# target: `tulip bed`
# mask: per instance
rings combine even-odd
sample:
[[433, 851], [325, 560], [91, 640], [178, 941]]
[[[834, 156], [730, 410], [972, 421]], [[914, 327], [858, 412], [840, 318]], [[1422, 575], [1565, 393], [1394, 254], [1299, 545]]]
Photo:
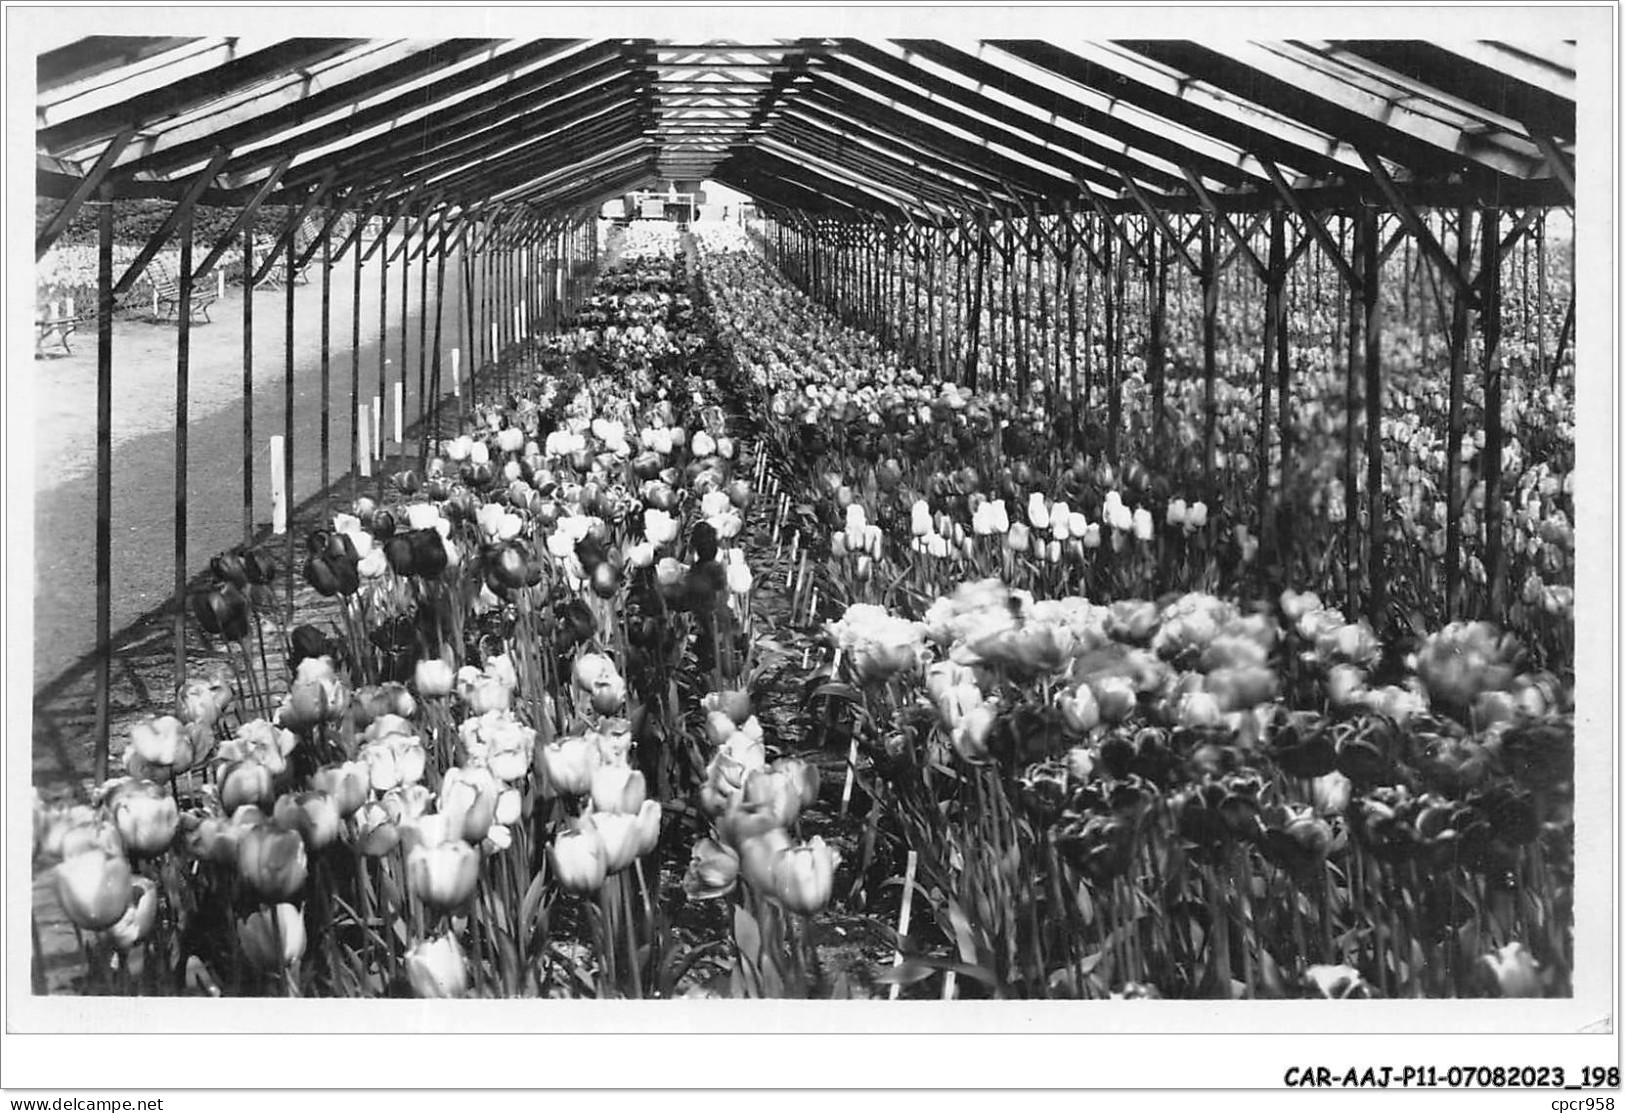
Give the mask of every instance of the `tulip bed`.
[[[1179, 482], [1180, 460], [1113, 468], [1088, 444], [1056, 447], [1040, 401], [929, 382], [871, 336], [846, 327], [786, 283], [736, 226], [700, 224], [687, 245], [666, 225], [636, 223], [614, 244], [596, 292], [565, 327], [503, 353], [501, 380], [519, 388], [481, 403], [425, 464], [310, 535], [303, 575], [325, 602], [290, 621], [267, 588], [276, 573], [256, 551], [221, 554], [193, 612], [227, 664], [183, 688], [174, 711], [131, 728], [121, 776], [83, 805], [36, 809], [36, 855], [83, 940], [87, 991], [372, 996], [811, 996], [1128, 997], [1563, 995], [1569, 992], [1573, 877], [1573, 729], [1565, 614], [1513, 635], [1484, 622], [1381, 635], [1301, 589], [1258, 601], [1253, 534]], [[856, 977], [837, 967], [829, 927], [870, 940]]]

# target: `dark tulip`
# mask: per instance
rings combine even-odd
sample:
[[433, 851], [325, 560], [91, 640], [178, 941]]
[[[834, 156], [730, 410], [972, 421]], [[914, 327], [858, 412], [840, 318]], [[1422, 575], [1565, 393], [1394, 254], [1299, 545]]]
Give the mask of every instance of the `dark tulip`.
[[339, 594], [347, 596], [352, 595], [359, 590], [359, 576], [357, 563], [350, 561], [328, 562], [336, 580]]
[[[327, 538], [326, 555], [329, 562], [336, 565], [340, 563], [348, 563], [353, 565], [359, 562], [360, 555], [350, 535], [334, 533]], [[373, 518], [376, 522], [377, 515]]]
[[190, 601], [193, 612], [199, 623], [206, 632], [217, 635], [221, 634], [222, 625], [220, 611], [218, 607], [218, 594], [222, 587], [213, 587], [193, 593]]
[[1253, 840], [1260, 834], [1261, 828], [1257, 798], [1241, 792], [1230, 792], [1224, 796], [1219, 805], [1219, 811], [1230, 834], [1234, 837], [1246, 840]]
[[388, 510], [379, 510], [374, 514], [371, 531], [372, 535], [379, 541], [385, 541], [394, 535], [396, 531], [396, 523], [394, 515]]
[[1045, 824], [1052, 822], [1058, 817], [1065, 802], [1067, 793], [1067, 776], [1065, 768], [1052, 764], [1038, 764], [1029, 767], [1023, 774], [1019, 783], [1022, 802], [1037, 822]]
[[526, 585], [527, 575], [527, 564], [525, 556], [516, 546], [510, 544], [498, 547], [487, 555], [486, 566], [490, 577], [503, 588], [516, 589]]
[[397, 575], [410, 576], [416, 572], [415, 549], [409, 534], [396, 534], [384, 543], [383, 550], [388, 564]]
[[245, 572], [250, 583], [258, 585], [269, 585], [275, 582], [279, 569], [276, 559], [271, 553], [261, 550], [248, 550], [243, 557]]
[[690, 541], [696, 561], [700, 563], [715, 561], [718, 549], [718, 542], [715, 530], [708, 522], [703, 521], [696, 524], [691, 532]]
[[447, 498], [451, 489], [449, 484], [444, 478], [436, 477], [426, 482], [423, 489], [431, 500], [438, 502]]
[[1501, 757], [1506, 770], [1522, 785], [1535, 789], [1549, 789], [1571, 781], [1574, 775], [1574, 728], [1572, 718], [1566, 717], [1559, 719], [1542, 719], [1519, 724], [1507, 730], [1502, 738]]
[[442, 513], [446, 518], [454, 523], [474, 520], [477, 509], [477, 504], [472, 495], [465, 489], [457, 489], [447, 496], [442, 506]]
[[726, 590], [726, 573], [721, 564], [714, 559], [707, 559], [696, 563], [690, 568], [685, 579], [685, 590], [694, 610], [701, 610], [713, 604]]
[[391, 480], [403, 494], [410, 495], [416, 493], [422, 484], [415, 470], [408, 469], [394, 475]]
[[1114, 732], [1101, 742], [1099, 754], [1103, 768], [1113, 779], [1121, 779], [1129, 775], [1135, 758], [1135, 748], [1132, 742], [1121, 734]]
[[1468, 805], [1484, 815], [1489, 826], [1502, 841], [1514, 846], [1526, 845], [1534, 841], [1539, 834], [1540, 826], [1530, 794], [1505, 785], [1499, 785], [1468, 797]]
[[1232, 834], [1232, 830], [1220, 808], [1225, 795], [1222, 785], [1208, 784], [1181, 796], [1176, 803], [1178, 828], [1181, 836], [1200, 849], [1211, 849], [1227, 843]]
[[605, 549], [601, 541], [595, 536], [589, 534], [582, 537], [575, 547], [575, 554], [590, 578], [607, 559]]
[[211, 570], [218, 579], [240, 588], [247, 587], [248, 579], [241, 553], [233, 551], [216, 555], [211, 561]]
[[312, 555], [322, 555], [326, 552], [330, 531], [323, 529], [316, 529], [307, 534], [307, 552]]
[[239, 642], [249, 635], [249, 599], [229, 582], [192, 595], [192, 611], [201, 626], [211, 634], [217, 634], [230, 642]]
[[590, 608], [581, 599], [572, 599], [563, 610], [561, 617], [563, 631], [577, 642], [585, 642], [593, 636], [596, 630], [596, 622]]
[[448, 558], [444, 540], [436, 529], [426, 529], [413, 531], [406, 535], [410, 539], [416, 573], [424, 578], [433, 578], [438, 576], [447, 568]]
[[633, 458], [633, 470], [636, 477], [640, 480], [648, 481], [658, 475], [662, 468], [662, 463], [659, 455], [652, 451], [646, 451]]
[[339, 585], [337, 577], [325, 556], [313, 556], [308, 558], [304, 567], [304, 578], [308, 584], [324, 597], [332, 597], [338, 593]]
[[1406, 817], [1379, 801], [1367, 799], [1361, 807], [1356, 829], [1363, 843], [1377, 856], [1385, 861], [1396, 862], [1408, 860], [1415, 852], [1419, 843], [1417, 832]]
[[543, 583], [547, 574], [547, 564], [539, 555], [533, 552], [528, 556], [525, 571], [525, 584], [530, 587], [535, 587]]
[[608, 599], [613, 597], [618, 589], [620, 581], [619, 575], [613, 566], [607, 561], [603, 561], [596, 566], [591, 574], [592, 589], [601, 598]]
[[1305, 779], [1315, 779], [1336, 769], [1336, 750], [1322, 720], [1311, 713], [1295, 713], [1286, 717], [1284, 722], [1278, 721], [1270, 751], [1270, 755], [1283, 772], [1290, 776]]
[[329, 638], [320, 629], [308, 624], [302, 624], [291, 632], [292, 665], [297, 666], [303, 659], [323, 657], [332, 653]]
[[1336, 770], [1349, 778], [1357, 791], [1362, 787], [1384, 782], [1392, 766], [1385, 748], [1380, 745], [1380, 736], [1371, 732], [1346, 731], [1336, 742], [1334, 763]]

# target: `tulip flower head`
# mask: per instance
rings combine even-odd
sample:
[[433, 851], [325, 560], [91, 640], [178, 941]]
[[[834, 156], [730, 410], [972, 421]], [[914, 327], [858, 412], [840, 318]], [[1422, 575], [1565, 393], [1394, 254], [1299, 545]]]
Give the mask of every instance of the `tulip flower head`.
[[560, 831], [548, 849], [549, 861], [554, 875], [563, 887], [578, 894], [594, 894], [602, 887], [608, 871], [605, 847], [596, 826], [585, 824], [577, 828]]
[[124, 782], [108, 796], [108, 806], [127, 852], [132, 856], [149, 857], [163, 853], [172, 843], [179, 824], [179, 811], [174, 795], [164, 787], [148, 780], [132, 780]]
[[460, 998], [468, 991], [468, 970], [466, 957], [455, 936], [448, 933], [429, 940], [420, 941], [407, 952], [404, 963], [409, 983], [418, 998], [436, 999]]
[[298, 832], [303, 838], [308, 849], [313, 852], [325, 848], [337, 839], [341, 821], [337, 802], [330, 793], [319, 790], [287, 794], [278, 799], [273, 811], [273, 819], [284, 827]]
[[250, 964], [263, 971], [278, 972], [297, 964], [304, 955], [307, 938], [302, 914], [293, 904], [280, 903], [270, 908], [260, 908], [238, 921], [238, 938], [244, 955]]
[[117, 922], [105, 930], [104, 937], [122, 954], [126, 954], [151, 937], [156, 927], [158, 907], [158, 888], [155, 882], [145, 876], [135, 876], [132, 880], [132, 895], [129, 905]]
[[772, 871], [774, 895], [791, 911], [809, 914], [819, 911], [827, 904], [832, 891], [834, 871], [839, 861], [839, 854], [816, 835], [810, 842], [780, 851], [775, 860]]
[[121, 855], [112, 854], [100, 849], [88, 849], [67, 857], [56, 868], [58, 901], [70, 920], [80, 929], [98, 931], [112, 927], [119, 922], [131, 905], [134, 890], [132, 873], [128, 861]]
[[1529, 949], [1521, 942], [1515, 940], [1480, 958], [1480, 965], [1501, 997], [1538, 997], [1543, 995], [1540, 971]]
[[[175, 716], [163, 716], [138, 720], [130, 726], [129, 750], [150, 766], [183, 771], [191, 766], [196, 752], [192, 736], [185, 723]], [[213, 723], [213, 714], [206, 719], [200, 718], [193, 720]], [[211, 700], [207, 706], [215, 707]], [[212, 689], [203, 689], [207, 694]]]
[[740, 858], [736, 851], [712, 838], [707, 837], [696, 842], [691, 853], [691, 860], [683, 881], [684, 892], [690, 900], [714, 899], [726, 896], [736, 889], [740, 867]]
[[405, 862], [409, 889], [429, 907], [442, 911], [451, 911], [463, 907], [473, 894], [478, 880], [480, 853], [456, 832], [443, 841], [437, 841], [440, 832], [424, 818], [415, 825], [418, 830], [434, 831], [409, 851]]
[[239, 876], [254, 891], [267, 900], [282, 900], [292, 897], [302, 889], [307, 875], [307, 859], [304, 839], [298, 832], [274, 823], [267, 822], [245, 830], [239, 838], [237, 864]]

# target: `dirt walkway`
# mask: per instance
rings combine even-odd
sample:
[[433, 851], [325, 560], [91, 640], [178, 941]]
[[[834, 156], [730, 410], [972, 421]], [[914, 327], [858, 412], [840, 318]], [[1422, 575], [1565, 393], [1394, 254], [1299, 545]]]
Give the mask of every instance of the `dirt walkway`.
[[[95, 334], [79, 335], [72, 355], [34, 360], [35, 558], [34, 678], [36, 690], [95, 650]], [[175, 365], [177, 328], [131, 319], [115, 323], [113, 435], [112, 625], [115, 632], [166, 601], [173, 590]], [[242, 291], [230, 288], [209, 310], [213, 321], [191, 329], [188, 515], [188, 569], [201, 569], [212, 555], [242, 540]], [[321, 490], [321, 288], [318, 265], [308, 272], [312, 281], [295, 287], [293, 505]], [[263, 287], [254, 303], [254, 519], [262, 524], [271, 518], [268, 437], [284, 432], [286, 292], [280, 287]], [[350, 456], [349, 409], [352, 356], [353, 266], [348, 258], [333, 268], [331, 291], [330, 389], [332, 474], [346, 474]], [[377, 392], [380, 250], [362, 270], [360, 378], [364, 403]], [[449, 349], [458, 345], [462, 308], [460, 266], [455, 258], [448, 265], [441, 339], [445, 388], [450, 389]], [[409, 285], [405, 406], [408, 423], [417, 406], [419, 266], [412, 266]], [[389, 374], [393, 382], [400, 368], [401, 268], [398, 259], [388, 270]], [[433, 344], [435, 273], [429, 275], [428, 343]]]

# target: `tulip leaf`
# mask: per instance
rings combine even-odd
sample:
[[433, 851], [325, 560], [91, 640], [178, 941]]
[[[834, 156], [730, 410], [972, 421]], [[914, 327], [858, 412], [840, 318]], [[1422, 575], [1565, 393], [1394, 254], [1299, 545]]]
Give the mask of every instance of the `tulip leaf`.
[[993, 971], [983, 965], [959, 962], [927, 955], [905, 956], [902, 963], [897, 966], [888, 968], [875, 976], [875, 981], [884, 984], [912, 985], [926, 975], [915, 976], [915, 968], [923, 968], [928, 972], [951, 972], [960, 977], [970, 978], [997, 990], [999, 981]]
[[532, 926], [546, 891], [546, 869], [541, 869], [532, 879], [522, 899], [517, 925], [520, 933], [520, 938], [527, 943], [526, 950], [531, 950], [530, 942], [532, 938]]
[[741, 956], [754, 964], [761, 952], [761, 935], [759, 926], [755, 918], [742, 906], [736, 906], [734, 917], [734, 939]]
[[509, 933], [505, 930], [499, 928], [491, 932], [497, 944], [497, 954], [502, 983], [505, 995], [511, 997], [518, 995], [520, 982], [520, 963], [517, 949]]
[[880, 984], [908, 987], [924, 980], [937, 972], [936, 968], [927, 963], [912, 959], [905, 959], [902, 963], [888, 968], [877, 974], [873, 980]]
[[979, 955], [972, 927], [964, 910], [957, 901], [951, 900], [946, 905], [961, 959], [968, 964], [975, 964]]

